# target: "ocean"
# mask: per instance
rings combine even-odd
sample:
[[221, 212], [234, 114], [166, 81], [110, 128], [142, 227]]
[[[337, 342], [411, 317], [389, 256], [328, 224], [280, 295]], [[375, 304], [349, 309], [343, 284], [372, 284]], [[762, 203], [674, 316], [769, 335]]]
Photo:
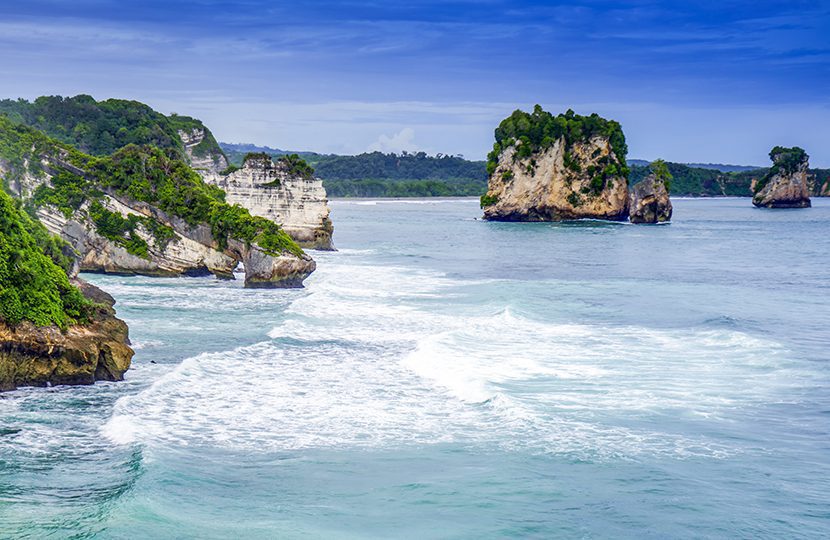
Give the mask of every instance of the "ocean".
[[338, 200], [331, 202], [337, 252], [313, 254], [319, 265], [302, 290], [245, 290], [241, 281], [85, 275], [116, 298], [118, 313], [129, 324], [136, 355], [124, 382], [78, 387], [28, 388], [0, 394], [0, 538], [640, 538], [825, 538], [830, 536], [830, 200], [815, 199], [807, 210], [756, 210], [747, 199], [677, 199], [671, 225], [644, 226], [590, 221], [560, 224], [483, 222], [475, 199], [441, 200]]

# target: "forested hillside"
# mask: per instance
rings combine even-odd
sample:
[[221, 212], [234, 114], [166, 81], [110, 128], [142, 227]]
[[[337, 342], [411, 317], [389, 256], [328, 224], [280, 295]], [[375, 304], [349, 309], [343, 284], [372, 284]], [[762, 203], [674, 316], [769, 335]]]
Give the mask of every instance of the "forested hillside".
[[184, 158], [184, 147], [177, 131], [205, 130], [205, 138], [193, 151], [199, 155], [222, 152], [214, 137], [201, 121], [190, 117], [174, 115], [166, 116], [137, 101], [110, 99], [99, 102], [89, 95], [79, 95], [74, 97], [42, 96], [31, 102], [22, 99], [14, 100], [0, 100], [0, 114], [4, 114], [12, 121], [30, 126], [61, 142], [68, 144], [86, 153], [97, 156], [107, 156], [129, 144], [150, 145], [163, 149], [173, 149]]

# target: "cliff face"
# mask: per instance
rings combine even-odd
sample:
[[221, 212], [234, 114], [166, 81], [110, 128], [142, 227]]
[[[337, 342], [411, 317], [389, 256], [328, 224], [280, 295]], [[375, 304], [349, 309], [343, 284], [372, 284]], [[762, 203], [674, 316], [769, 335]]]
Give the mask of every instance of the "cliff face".
[[[79, 267], [81, 271], [158, 276], [195, 275], [212, 275], [233, 280], [233, 271], [241, 261], [245, 271], [245, 287], [302, 288], [302, 281], [316, 269], [316, 263], [306, 255], [299, 256], [292, 254], [271, 255], [255, 244], [247, 245], [242, 241], [231, 240], [222, 248], [208, 225], [189, 225], [184, 219], [170, 215], [149, 204], [107, 193], [99, 202], [105, 210], [126, 219], [133, 216], [142, 220], [130, 234], [138, 237], [147, 244], [147, 254], [131, 252], [121, 241], [102, 236], [95, 222], [89, 218], [90, 204], [84, 204], [68, 218], [56, 209], [46, 206], [37, 209], [37, 216], [50, 232], [59, 235], [79, 253]], [[170, 237], [160, 241], [148, 224], [154, 222], [170, 228]], [[52, 177], [47, 174], [41, 181], [48, 182]]]
[[[193, 127], [189, 129], [178, 129], [177, 132], [184, 146], [185, 152], [191, 167], [199, 171], [216, 174], [224, 170], [228, 167], [228, 162], [224, 154], [220, 152], [212, 136], [204, 127]], [[212, 142], [214, 144], [206, 144]]]
[[791, 148], [776, 147], [769, 153], [774, 165], [767, 174], [755, 184], [753, 202], [754, 206], [770, 208], [803, 208], [811, 206], [809, 195], [809, 186], [810, 178], [808, 172], [809, 165], [808, 161], [809, 157], [803, 149], [796, 147]]
[[77, 280], [73, 283], [80, 287], [85, 296], [98, 304], [93, 320], [86, 324], [71, 325], [64, 332], [55, 326], [38, 327], [26, 320], [12, 327], [0, 319], [0, 391], [11, 390], [21, 386], [71, 385], [92, 384], [96, 381], [120, 381], [130, 365], [134, 351], [129, 347], [128, 330], [126, 324], [115, 316], [113, 297], [85, 282]]
[[[240, 261], [245, 266], [245, 285], [251, 287], [298, 287], [317, 265], [286, 234], [271, 222], [253, 217], [245, 211], [222, 202], [221, 193], [207, 185], [183, 163], [167, 156], [163, 151], [141, 147], [126, 147], [110, 157], [95, 159], [62, 147], [33, 131], [18, 132], [0, 125], [0, 136], [30, 152], [24, 156], [15, 155], [16, 165], [8, 159], [0, 162], [0, 177], [4, 177], [10, 190], [19, 198], [35, 207], [39, 218], [51, 233], [60, 235], [78, 251], [80, 270], [161, 276], [211, 274], [232, 279], [234, 269]], [[172, 207], [177, 213], [160, 210], [166, 207]]]
[[617, 168], [618, 160], [607, 137], [595, 136], [586, 141], [580, 141], [567, 145], [565, 136], [558, 138], [550, 146], [520, 157], [522, 140], [500, 151], [495, 169], [490, 175], [487, 194], [482, 199], [485, 219], [508, 221], [556, 221], [589, 218], [611, 220], [624, 220], [628, 217], [629, 201], [627, 181]]
[[246, 159], [241, 168], [225, 176], [217, 174], [202, 174], [205, 181], [221, 188], [226, 194], [226, 202], [244, 207], [254, 215], [263, 217], [278, 224], [303, 248], [326, 250], [334, 250], [332, 235], [333, 231], [326, 193], [321, 180], [310, 173], [303, 173], [292, 170], [288, 162], [280, 160], [274, 161], [267, 155], [258, 154]]
[[630, 215], [630, 221], [636, 224], [666, 222], [671, 219], [672, 207], [665, 181], [661, 180], [656, 175], [652, 174], [634, 185], [631, 190]]

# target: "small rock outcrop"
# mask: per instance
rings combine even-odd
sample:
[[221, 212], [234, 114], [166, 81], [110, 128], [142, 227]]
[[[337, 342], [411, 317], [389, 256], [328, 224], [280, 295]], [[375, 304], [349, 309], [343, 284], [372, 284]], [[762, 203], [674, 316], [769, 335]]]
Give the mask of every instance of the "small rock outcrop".
[[586, 117], [574, 114], [572, 110], [554, 117], [537, 106], [532, 114], [516, 111], [496, 129], [496, 143], [488, 158], [489, 188], [481, 201], [485, 219], [503, 221], [556, 221], [581, 219], [624, 220], [629, 216], [628, 170], [625, 160], [627, 149], [622, 131], [618, 123], [600, 118], [597, 114]]
[[20, 386], [44, 386], [48, 384], [90, 384], [98, 380], [121, 380], [129, 367], [133, 352], [130, 348], [126, 323], [115, 317], [113, 298], [90, 284], [69, 278], [78, 268], [73, 262], [74, 254], [63, 241], [49, 234], [42, 224], [33, 219], [4, 191], [0, 189], [0, 391], [14, 389]]
[[671, 176], [665, 163], [660, 159], [651, 164], [651, 173], [645, 178], [632, 187], [630, 197], [630, 222], [637, 224], [650, 224], [670, 221], [672, 214], [672, 205], [670, 200], [668, 188]]
[[754, 191], [753, 204], [758, 207], [775, 208], [805, 208], [811, 206], [809, 194], [809, 157], [805, 151], [798, 147], [788, 148], [777, 146], [769, 154], [773, 164], [769, 172], [754, 185]]
[[314, 176], [313, 171], [302, 159], [294, 155], [286, 156], [274, 160], [266, 153], [252, 153], [245, 157], [242, 167], [227, 174], [202, 174], [205, 181], [221, 188], [226, 194], [226, 202], [244, 207], [254, 215], [263, 217], [278, 224], [302, 247], [307, 249], [334, 250], [332, 239], [333, 228], [330, 218], [326, 192], [321, 179]]
[[97, 304], [91, 323], [73, 325], [64, 330], [55, 326], [39, 327], [26, 320], [12, 327], [0, 319], [0, 391], [10, 390], [23, 386], [71, 385], [87, 385], [99, 381], [120, 381], [129, 367], [134, 353], [129, 344], [127, 324], [115, 317], [114, 302], [111, 296], [86, 282], [76, 280], [72, 283], [79, 287], [85, 296]]

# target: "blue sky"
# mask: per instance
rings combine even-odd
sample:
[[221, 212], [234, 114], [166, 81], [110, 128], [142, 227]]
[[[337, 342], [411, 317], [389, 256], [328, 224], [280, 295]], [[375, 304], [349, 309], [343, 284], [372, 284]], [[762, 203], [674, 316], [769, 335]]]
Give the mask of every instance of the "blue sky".
[[99, 99], [118, 97], [142, 100], [160, 110], [201, 117], [221, 140], [327, 152], [356, 153], [371, 149], [440, 152], [482, 158], [492, 144], [494, 126], [514, 109], [540, 104], [552, 111], [596, 112], [622, 122], [633, 158], [764, 164], [773, 145], [803, 145], [815, 166], [830, 167], [830, 3], [790, 1], [607, 2], [435, 1], [381, 2], [291, 2], [188, 0], [112, 1], [0, 0], [0, 96], [33, 98], [39, 95], [89, 93]]

